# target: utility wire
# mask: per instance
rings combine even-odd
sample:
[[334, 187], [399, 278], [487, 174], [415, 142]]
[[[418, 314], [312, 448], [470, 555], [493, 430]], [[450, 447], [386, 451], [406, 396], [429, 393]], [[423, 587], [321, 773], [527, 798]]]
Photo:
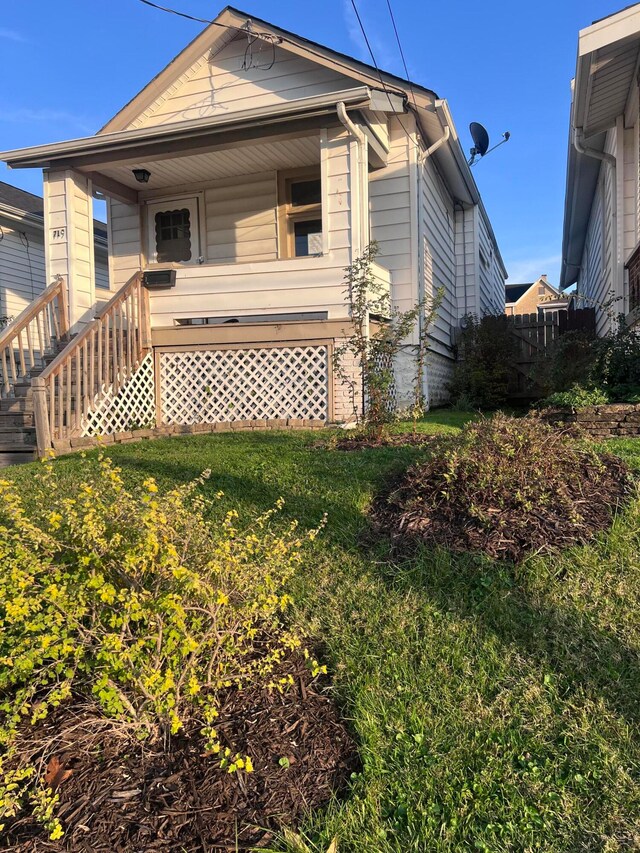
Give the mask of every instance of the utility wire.
[[[249, 29], [221, 23], [213, 20], [198, 17], [156, 3], [151, 0], [137, 0], [142, 4], [160, 11], [199, 23], [217, 26], [224, 29], [232, 30], [240, 34], [259, 35], [275, 44], [273, 35], [269, 33], [256, 33]], [[420, 147], [413, 139], [401, 119], [391, 99], [391, 94], [383, 79], [355, 1], [351, 0], [351, 3], [381, 85], [387, 97], [392, 111], [396, 117], [407, 139], [420, 151]], [[276, 43], [288, 42], [295, 43], [291, 40], [279, 35]], [[415, 106], [415, 94], [407, 73], [407, 82], [409, 82]], [[349, 71], [349, 66], [339, 61], [335, 62]], [[318, 54], [310, 48], [310, 52]]]
[[383, 80], [381, 72], [376, 60], [368, 37], [356, 4], [355, 0], [350, 0], [367, 47], [382, 87], [386, 95], [392, 110], [399, 124], [409, 141], [420, 151], [419, 145], [414, 141], [401, 119], [399, 114], [395, 108], [391, 99], [390, 93]]
[[391, 4], [391, 0], [386, 0], [388, 9], [392, 24], [401, 57], [407, 81], [409, 84], [410, 89], [415, 110], [418, 109], [415, 95], [403, 49]]

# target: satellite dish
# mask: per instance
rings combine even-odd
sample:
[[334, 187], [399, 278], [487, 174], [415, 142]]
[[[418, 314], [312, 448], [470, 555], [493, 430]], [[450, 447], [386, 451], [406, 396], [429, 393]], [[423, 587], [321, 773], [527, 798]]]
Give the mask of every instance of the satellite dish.
[[471, 157], [468, 165], [472, 165], [478, 155], [481, 157], [485, 155], [489, 147], [489, 136], [484, 126], [476, 122], [471, 122], [469, 129], [474, 143], [474, 147], [470, 149]]

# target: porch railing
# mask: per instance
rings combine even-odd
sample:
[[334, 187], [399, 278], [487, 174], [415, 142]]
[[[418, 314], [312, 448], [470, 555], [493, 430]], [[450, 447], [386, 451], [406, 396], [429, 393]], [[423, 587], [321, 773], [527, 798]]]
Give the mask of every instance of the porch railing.
[[34, 397], [34, 414], [39, 455], [44, 455], [52, 446], [54, 440], [70, 438], [81, 434], [84, 420], [90, 411], [108, 391], [115, 394], [135, 371], [151, 347], [151, 339], [148, 291], [142, 285], [142, 275], [138, 271], [99, 312], [96, 317], [32, 382]]
[[26, 381], [33, 370], [44, 367], [46, 357], [56, 352], [58, 344], [67, 340], [69, 330], [68, 319], [66, 282], [60, 278], [47, 288], [12, 322], [0, 334], [0, 397], [11, 397], [14, 393], [16, 384], [22, 380]]

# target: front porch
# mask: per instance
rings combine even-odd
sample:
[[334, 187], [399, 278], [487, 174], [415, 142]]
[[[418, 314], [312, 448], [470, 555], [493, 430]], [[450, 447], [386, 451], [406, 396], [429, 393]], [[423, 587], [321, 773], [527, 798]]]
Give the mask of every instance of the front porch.
[[[346, 113], [345, 101], [363, 111], [373, 95], [364, 87], [335, 94], [346, 118], [341, 120], [335, 106], [311, 97], [304, 106], [273, 109], [272, 121], [237, 115], [191, 123], [188, 135], [182, 124], [121, 132], [75, 141], [74, 151], [40, 157], [44, 172], [46, 262], [49, 280], [63, 282], [66, 298], [65, 326], [73, 340], [60, 352], [37, 358], [39, 369], [25, 371], [20, 352], [22, 336], [30, 335], [39, 307], [15, 325], [14, 334], [4, 339], [3, 358], [19, 367], [12, 383], [5, 378], [5, 397], [12, 398], [16, 377], [31, 382], [39, 452], [77, 438], [126, 432], [133, 428], [256, 420], [345, 421], [363, 406], [335, 384], [332, 351], [350, 329], [343, 272], [369, 241], [368, 172], [385, 162], [385, 133], [356, 131]], [[91, 252], [94, 196], [107, 201], [111, 301], [98, 296]], [[391, 272], [377, 264], [373, 273], [390, 293]], [[39, 159], [32, 148], [28, 165]]]

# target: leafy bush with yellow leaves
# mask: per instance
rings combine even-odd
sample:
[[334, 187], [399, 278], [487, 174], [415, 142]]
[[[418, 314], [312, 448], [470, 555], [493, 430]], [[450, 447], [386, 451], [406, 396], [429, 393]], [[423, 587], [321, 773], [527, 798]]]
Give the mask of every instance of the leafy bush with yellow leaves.
[[292, 602], [284, 589], [300, 560], [302, 541], [294, 525], [279, 533], [270, 521], [281, 503], [240, 532], [237, 513], [231, 510], [218, 526], [207, 519], [211, 506], [199, 489], [208, 472], [191, 484], [160, 494], [154, 478], [129, 491], [118, 468], [102, 455], [95, 461], [86, 461], [83, 482], [69, 498], [52, 462], [45, 462], [36, 477], [28, 511], [11, 482], [0, 479], [0, 821], [28, 807], [48, 826], [53, 838], [62, 835], [52, 811], [52, 799], [20, 753], [21, 734], [68, 698], [91, 698], [106, 716], [122, 721], [138, 739], [153, 738], [166, 731], [176, 733], [189, 722], [198, 722], [212, 752], [229, 771], [251, 771], [250, 756], [229, 757], [220, 747], [215, 728], [219, 691], [249, 682], [282, 688], [273, 672], [289, 651], [301, 645], [299, 637], [286, 626], [285, 614]]

